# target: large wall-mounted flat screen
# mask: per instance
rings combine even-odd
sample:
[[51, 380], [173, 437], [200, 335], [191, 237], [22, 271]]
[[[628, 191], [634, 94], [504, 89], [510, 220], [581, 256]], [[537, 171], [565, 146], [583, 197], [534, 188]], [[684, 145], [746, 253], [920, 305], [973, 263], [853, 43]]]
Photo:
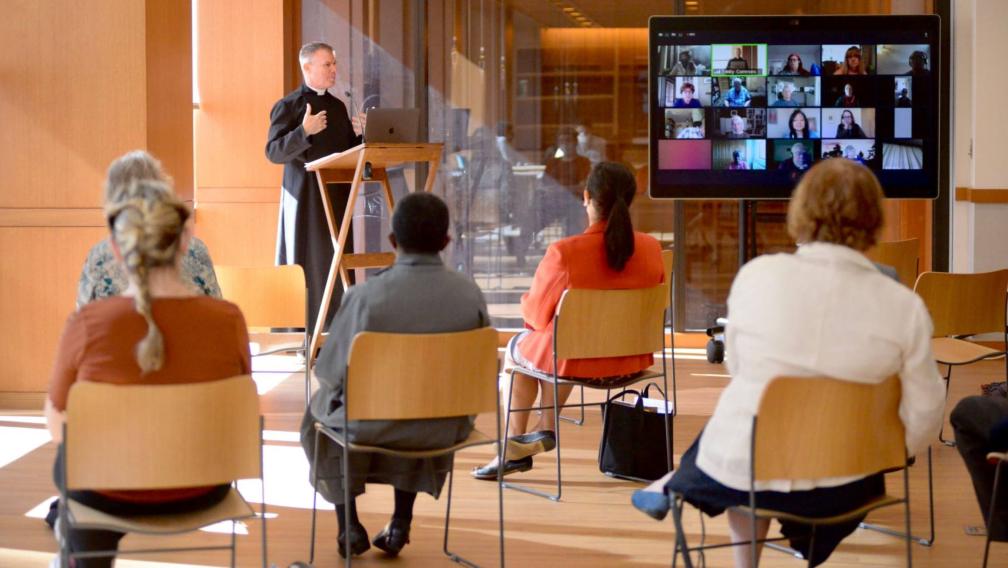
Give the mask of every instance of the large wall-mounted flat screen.
[[769, 199], [789, 197], [798, 179], [817, 161], [833, 158], [851, 159], [873, 169], [889, 198], [936, 198], [939, 190], [939, 159], [948, 159], [939, 141], [939, 63], [940, 47], [939, 17], [926, 16], [652, 17], [649, 24], [650, 172], [650, 196], [657, 198], [704, 199]]

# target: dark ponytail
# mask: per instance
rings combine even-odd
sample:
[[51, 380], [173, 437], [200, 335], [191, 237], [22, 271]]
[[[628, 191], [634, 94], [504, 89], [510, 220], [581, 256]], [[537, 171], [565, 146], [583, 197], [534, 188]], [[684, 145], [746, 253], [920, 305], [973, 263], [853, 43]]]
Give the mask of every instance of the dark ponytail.
[[607, 263], [614, 271], [622, 271], [628, 261], [634, 253], [634, 234], [629, 209], [636, 192], [635, 178], [631, 169], [624, 164], [613, 162], [600, 162], [592, 169], [586, 184], [587, 191], [598, 208], [602, 218], [608, 220], [604, 235]]

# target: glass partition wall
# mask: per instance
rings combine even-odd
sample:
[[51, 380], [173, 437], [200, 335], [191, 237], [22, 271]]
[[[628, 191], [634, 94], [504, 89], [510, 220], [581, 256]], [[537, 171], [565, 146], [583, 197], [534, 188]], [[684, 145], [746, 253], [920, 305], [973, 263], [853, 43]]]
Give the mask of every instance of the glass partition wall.
[[[485, 293], [496, 328], [521, 327], [519, 303], [548, 244], [583, 230], [587, 222], [580, 196], [590, 166], [602, 159], [624, 161], [636, 171], [639, 192], [631, 209], [636, 229], [655, 235], [664, 248], [676, 250], [676, 328], [703, 329], [724, 313], [728, 290], [741, 260], [760, 254], [794, 248], [782, 225], [786, 202], [680, 201], [651, 200], [648, 196], [648, 75], [647, 18], [653, 14], [705, 14], [928, 13], [929, 1], [850, 0], [841, 2], [748, 0], [717, 2], [702, 0], [612, 2], [595, 0], [301, 0], [299, 21], [301, 41], [322, 40], [335, 45], [340, 76], [334, 92], [352, 109], [405, 106], [422, 109], [421, 138], [446, 145], [435, 191], [447, 201], [452, 215], [452, 239], [444, 260], [474, 278]], [[387, 249], [388, 215], [378, 188], [368, 188], [355, 213], [355, 241], [372, 250]], [[423, 183], [427, 172], [408, 167], [390, 174], [395, 193], [401, 194]], [[891, 204], [890, 210], [911, 220], [930, 215], [930, 203]], [[909, 223], [900, 221], [886, 236], [897, 238]]]

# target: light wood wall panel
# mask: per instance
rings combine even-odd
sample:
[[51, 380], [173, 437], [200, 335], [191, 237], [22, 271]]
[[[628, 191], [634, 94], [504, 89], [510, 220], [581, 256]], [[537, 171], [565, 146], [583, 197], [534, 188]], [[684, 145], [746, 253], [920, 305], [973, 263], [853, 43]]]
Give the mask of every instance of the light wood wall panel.
[[192, 106], [193, 96], [192, 73], [192, 17], [190, 0], [147, 0], [145, 19], [146, 23], [145, 52], [147, 114], [146, 118], [147, 150], [160, 159], [165, 170], [173, 176], [175, 191], [186, 200], [193, 199], [193, 123]]
[[275, 251], [277, 221], [279, 209], [278, 202], [255, 203], [202, 203], [196, 213], [196, 233], [207, 245], [215, 264], [251, 266], [264, 266], [273, 264]]
[[74, 304], [79, 273], [88, 248], [107, 234], [101, 212], [104, 174], [111, 160], [131, 149], [147, 149], [160, 158], [184, 198], [192, 198], [192, 89], [190, 0], [104, 0], [89, 2], [34, 1], [4, 3], [0, 29], [0, 148], [0, 255], [4, 260], [0, 269], [0, 350], [5, 364], [0, 371], [0, 392], [45, 392], [60, 331]]
[[144, 3], [130, 0], [111, 0], [88, 3], [44, 1], [6, 3], [0, 21], [0, 125], [0, 145], [1, 207], [92, 207], [100, 205], [103, 173], [112, 159], [127, 150], [144, 147], [146, 136]]
[[0, 319], [4, 324], [0, 329], [0, 358], [4, 363], [0, 376], [0, 391], [45, 391], [61, 331], [67, 317], [74, 309], [78, 279], [82, 265], [90, 246], [108, 234], [105, 228], [100, 225], [94, 227], [0, 227], [0, 252], [4, 260], [0, 265]]
[[282, 167], [269, 162], [264, 154], [271, 107], [285, 94], [285, 64], [297, 53], [286, 53], [285, 42], [290, 43], [291, 0], [221, 0], [198, 3], [198, 78], [200, 105], [195, 114], [195, 152], [197, 231], [208, 246], [216, 264], [259, 265], [273, 263]]

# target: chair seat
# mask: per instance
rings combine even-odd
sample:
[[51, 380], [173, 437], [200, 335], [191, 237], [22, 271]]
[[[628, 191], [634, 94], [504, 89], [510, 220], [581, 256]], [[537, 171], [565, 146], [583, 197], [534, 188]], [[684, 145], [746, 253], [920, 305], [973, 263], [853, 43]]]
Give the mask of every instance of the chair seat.
[[1005, 351], [999, 351], [968, 341], [946, 337], [932, 338], [932, 348], [935, 359], [941, 364], [958, 365], [972, 363], [987, 358], [1004, 355]]
[[159, 515], [125, 516], [112, 515], [84, 505], [71, 499], [68, 503], [71, 521], [75, 528], [112, 530], [120, 532], [152, 534], [172, 534], [192, 531], [220, 521], [255, 517], [255, 511], [233, 487], [222, 501], [206, 509], [192, 512]]
[[[418, 450], [395, 449], [384, 447], [350, 443], [348, 449], [355, 452], [366, 453], [373, 453], [418, 459], [434, 457], [452, 453], [465, 448], [479, 445], [496, 444], [498, 440], [474, 429], [467, 438], [453, 445], [441, 448]], [[339, 445], [345, 445], [343, 434], [316, 421], [315, 429], [324, 434]]]
[[[622, 388], [640, 381], [652, 378], [661, 377], [662, 373], [646, 369], [628, 376], [609, 377], [594, 379], [582, 380], [577, 378], [565, 377], [558, 377], [557, 382], [561, 384], [569, 384], [582, 385], [589, 388], [602, 389], [609, 389]], [[526, 368], [519, 365], [515, 367], [516, 371], [534, 378], [550, 382], [554, 380], [552, 374], [546, 373], [539, 370]]]
[[[882, 495], [855, 509], [838, 515], [826, 517], [808, 517], [770, 509], [755, 508], [755, 516], [762, 518], [775, 518], [807, 524], [822, 525], [836, 524], [850, 521], [863, 516], [873, 510], [903, 502], [903, 499], [898, 498], [887, 495]], [[734, 507], [741, 512], [749, 513], [750, 508], [746, 506]]]

